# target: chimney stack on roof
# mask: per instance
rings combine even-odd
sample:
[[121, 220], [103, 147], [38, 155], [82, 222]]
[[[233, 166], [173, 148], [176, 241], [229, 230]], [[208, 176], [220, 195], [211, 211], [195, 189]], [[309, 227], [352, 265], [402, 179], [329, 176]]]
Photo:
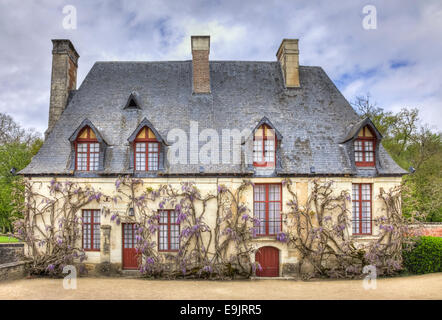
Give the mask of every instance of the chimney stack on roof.
[[298, 39], [283, 39], [283, 40], [276, 54], [277, 58], [281, 65], [283, 73], [286, 88], [293, 88], [300, 87], [299, 70], [299, 58]]
[[69, 92], [76, 89], [77, 71], [79, 55], [70, 40], [64, 39], [51, 40], [53, 44], [52, 57], [52, 68], [51, 81], [50, 98], [49, 117], [48, 128], [45, 133], [46, 138], [52, 130], [65, 108], [68, 100]]
[[203, 93], [211, 93], [210, 80], [209, 55], [210, 51], [210, 36], [191, 36], [192, 61], [193, 69], [193, 92], [198, 94]]

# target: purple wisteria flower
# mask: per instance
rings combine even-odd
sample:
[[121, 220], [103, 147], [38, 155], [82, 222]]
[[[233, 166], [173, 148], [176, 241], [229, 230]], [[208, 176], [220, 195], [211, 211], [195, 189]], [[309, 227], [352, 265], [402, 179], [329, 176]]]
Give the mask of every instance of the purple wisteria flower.
[[213, 271], [211, 266], [207, 265], [208, 266], [204, 266], [202, 270], [205, 272], [212, 273], [212, 271]]
[[242, 218], [244, 221], [248, 221], [249, 217], [250, 216], [246, 213], [242, 215]]
[[47, 268], [48, 271], [50, 272], [54, 271], [55, 267], [53, 264], [49, 264]]
[[153, 264], [154, 264], [155, 261], [154, 260], [152, 257], [148, 257], [146, 260], [146, 262], [148, 265]]
[[276, 239], [281, 242], [286, 243], [288, 240], [287, 234], [283, 232], [281, 232], [277, 234]]

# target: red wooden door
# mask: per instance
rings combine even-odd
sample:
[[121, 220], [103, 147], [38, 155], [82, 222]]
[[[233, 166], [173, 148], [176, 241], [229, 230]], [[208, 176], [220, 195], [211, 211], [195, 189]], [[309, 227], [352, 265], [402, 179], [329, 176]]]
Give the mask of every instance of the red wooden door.
[[131, 223], [122, 223], [123, 232], [122, 236], [123, 252], [123, 269], [138, 269], [138, 256], [136, 252], [135, 245], [136, 245], [135, 240], [135, 224]]
[[260, 277], [279, 277], [279, 250], [276, 248], [266, 246], [268, 247], [262, 247], [256, 252], [255, 257], [255, 261], [259, 263], [262, 269], [263, 270], [256, 269], [256, 275]]

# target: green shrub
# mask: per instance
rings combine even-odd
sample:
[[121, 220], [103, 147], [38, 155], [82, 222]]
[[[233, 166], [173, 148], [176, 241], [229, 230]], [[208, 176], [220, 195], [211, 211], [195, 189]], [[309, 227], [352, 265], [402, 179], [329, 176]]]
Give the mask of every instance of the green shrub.
[[442, 238], [440, 237], [423, 236], [417, 238], [415, 242], [412, 246], [408, 248], [404, 248], [402, 255], [405, 268], [410, 272], [418, 274], [422, 274], [442, 271]]

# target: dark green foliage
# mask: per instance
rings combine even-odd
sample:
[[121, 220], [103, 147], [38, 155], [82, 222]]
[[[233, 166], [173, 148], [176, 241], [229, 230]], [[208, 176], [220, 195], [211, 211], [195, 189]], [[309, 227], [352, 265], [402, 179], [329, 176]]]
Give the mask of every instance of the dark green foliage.
[[414, 244], [410, 247], [404, 248], [402, 255], [403, 255], [403, 259], [404, 267], [410, 272], [418, 274], [423, 274], [427, 273], [440, 272], [442, 271], [442, 238], [440, 237], [423, 236], [417, 238]]
[[12, 173], [10, 169], [15, 168], [17, 172], [26, 167], [42, 145], [43, 141], [38, 137], [40, 136], [32, 131], [23, 129], [8, 116], [4, 114], [0, 113], [0, 233], [12, 232], [12, 220], [19, 215], [12, 202], [17, 200], [21, 201], [19, 193], [13, 192], [16, 186], [20, 188], [18, 181], [22, 178]]

